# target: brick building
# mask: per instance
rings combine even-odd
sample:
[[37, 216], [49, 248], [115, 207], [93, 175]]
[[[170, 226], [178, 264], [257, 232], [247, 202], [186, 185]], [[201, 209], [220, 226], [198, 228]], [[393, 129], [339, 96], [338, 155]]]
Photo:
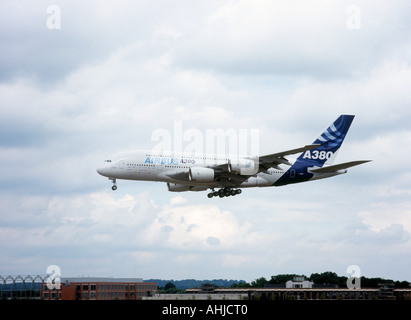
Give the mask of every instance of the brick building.
[[55, 288], [50, 289], [47, 283], [43, 282], [41, 286], [41, 299], [48, 300], [140, 300], [144, 297], [150, 297], [157, 293], [157, 283], [146, 283], [140, 278], [108, 278], [86, 277], [81, 277], [77, 278], [62, 278], [61, 280], [59, 289]]

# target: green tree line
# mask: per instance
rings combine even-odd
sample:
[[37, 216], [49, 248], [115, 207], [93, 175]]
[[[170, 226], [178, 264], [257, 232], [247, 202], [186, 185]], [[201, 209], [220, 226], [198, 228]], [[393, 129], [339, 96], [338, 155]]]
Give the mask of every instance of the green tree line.
[[[276, 285], [285, 284], [287, 281], [292, 280], [297, 276], [299, 277], [303, 276], [306, 280], [311, 281], [318, 285], [336, 285], [341, 288], [347, 287], [347, 281], [348, 277], [344, 276], [338, 276], [335, 272], [327, 271], [322, 273], [314, 273], [309, 276], [293, 274], [282, 274], [271, 276], [271, 279], [268, 280], [264, 277], [259, 278], [249, 283], [245, 282], [237, 283], [233, 283], [230, 287], [237, 288], [247, 288], [264, 287], [272, 285]], [[386, 284], [390, 283], [394, 284], [394, 288], [409, 288], [409, 282], [405, 281], [394, 281], [390, 279], [376, 278], [369, 278], [362, 276], [360, 279], [362, 288], [377, 288], [381, 284]]]
[[[280, 274], [272, 276], [268, 281], [265, 277], [261, 277], [249, 283], [243, 280], [229, 280], [225, 279], [203, 280], [188, 279], [184, 280], [165, 280], [155, 279], [145, 280], [145, 282], [157, 282], [159, 286], [159, 293], [182, 293], [188, 288], [195, 288], [210, 284], [220, 287], [245, 288], [249, 288], [264, 287], [274, 285], [284, 285], [287, 281], [292, 280], [297, 276], [313, 282], [317, 285], [336, 285], [340, 288], [347, 288], [347, 276], [338, 276], [335, 272], [327, 271], [322, 273], [313, 273], [309, 276], [298, 274]], [[389, 283], [394, 285], [394, 288], [410, 288], [408, 281], [395, 281], [390, 279], [386, 279], [378, 277], [374, 278], [368, 278], [364, 276], [360, 278], [360, 284], [362, 288], [377, 288], [381, 284]]]

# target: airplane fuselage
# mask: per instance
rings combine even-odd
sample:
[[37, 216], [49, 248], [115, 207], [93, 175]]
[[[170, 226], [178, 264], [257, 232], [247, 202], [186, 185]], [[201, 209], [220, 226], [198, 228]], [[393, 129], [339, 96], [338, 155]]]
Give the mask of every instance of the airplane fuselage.
[[[112, 189], [117, 190], [116, 180], [119, 179], [166, 182], [169, 190], [175, 192], [212, 190], [207, 197], [221, 196], [221, 197], [239, 194], [242, 188], [280, 186], [326, 178], [346, 173], [348, 168], [368, 162], [370, 160], [358, 160], [332, 165], [337, 153], [342, 144], [354, 117], [353, 115], [341, 115], [310, 145], [280, 152], [259, 156], [241, 156], [206, 154], [193, 154], [158, 151], [131, 151], [118, 154], [107, 159], [97, 170], [99, 174], [109, 178], [113, 183]], [[287, 156], [299, 154], [293, 161]], [[213, 190], [220, 187], [218, 191]]]
[[[169, 183], [169, 191], [201, 191], [222, 186], [221, 182], [213, 181], [197, 181], [191, 180], [189, 174], [191, 169], [196, 168], [214, 168], [229, 163], [239, 158], [235, 156], [217, 155], [191, 154], [157, 153], [150, 151], [136, 150], [122, 153], [115, 155], [104, 161], [102, 165], [97, 170], [99, 174], [107, 177], [112, 180], [117, 179], [151, 181], [156, 181]], [[314, 174], [309, 172], [304, 168], [287, 170], [287, 165], [280, 165], [276, 168], [269, 168], [263, 172], [260, 172], [250, 176], [240, 183], [236, 185], [236, 188], [260, 187], [279, 186], [288, 184], [329, 177], [339, 174], [346, 173], [347, 170], [342, 170], [329, 174]], [[179, 179], [175, 177], [182, 177], [187, 174], [187, 180]], [[295, 160], [289, 160], [290, 164], [294, 164]], [[231, 185], [228, 179], [227, 186]], [[247, 159], [247, 157], [241, 158], [240, 159]], [[256, 161], [255, 157], [252, 161]]]

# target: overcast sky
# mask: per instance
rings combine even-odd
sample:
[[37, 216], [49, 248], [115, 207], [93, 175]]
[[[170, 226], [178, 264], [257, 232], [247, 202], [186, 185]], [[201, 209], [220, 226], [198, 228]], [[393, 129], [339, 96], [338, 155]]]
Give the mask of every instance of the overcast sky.
[[[204, 279], [221, 278], [251, 280], [282, 273], [310, 274], [329, 270], [347, 276], [347, 266], [360, 266], [361, 275], [411, 281], [411, 97], [410, 93], [411, 77], [411, 7], [408, 1], [203, 1], [20, 1], [2, 0], [0, 4], [0, 274], [45, 274], [49, 265], [59, 265], [63, 276], [102, 276], [174, 279]], [[184, 133], [191, 129], [204, 134], [209, 130], [259, 131], [259, 154], [274, 153], [311, 143], [341, 114], [356, 115], [336, 162], [370, 159], [374, 162], [350, 169], [348, 174], [324, 180], [275, 188], [246, 189], [240, 196], [208, 199], [205, 193], [169, 193], [165, 183], [118, 181], [118, 191], [112, 192], [109, 180], [98, 175], [94, 169], [108, 154], [131, 149], [148, 149], [154, 146], [153, 133], [160, 129], [172, 133], [177, 123]]]

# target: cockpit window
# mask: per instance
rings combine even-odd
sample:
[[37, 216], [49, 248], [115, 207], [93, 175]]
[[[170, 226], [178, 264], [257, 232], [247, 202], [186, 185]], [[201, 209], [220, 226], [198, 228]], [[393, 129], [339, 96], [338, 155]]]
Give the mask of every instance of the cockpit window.
[[104, 160], [104, 162], [111, 162], [111, 160]]

